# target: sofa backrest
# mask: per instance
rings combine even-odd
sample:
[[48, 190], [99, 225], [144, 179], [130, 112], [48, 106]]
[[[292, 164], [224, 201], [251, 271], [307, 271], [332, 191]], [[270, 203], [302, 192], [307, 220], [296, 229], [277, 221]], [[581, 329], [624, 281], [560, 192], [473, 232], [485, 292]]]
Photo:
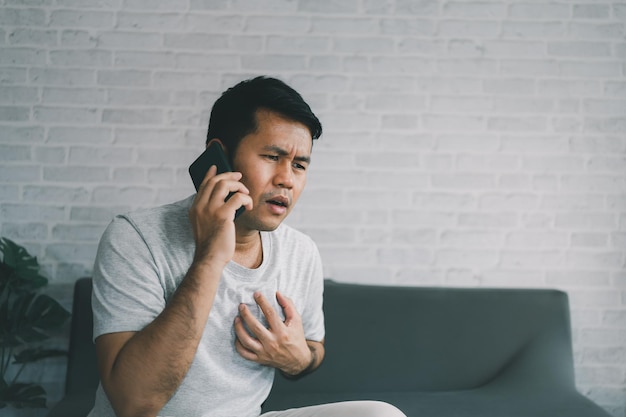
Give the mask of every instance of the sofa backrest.
[[326, 326], [326, 358], [321, 367], [314, 373], [294, 382], [277, 376], [271, 396], [286, 396], [309, 392], [393, 392], [466, 390], [483, 386], [497, 379], [499, 386], [509, 380], [514, 384], [528, 384], [538, 389], [544, 386], [574, 386], [568, 299], [565, 293], [554, 290], [532, 289], [436, 288], [355, 285], [326, 281], [324, 303]]
[[95, 347], [92, 339], [93, 331], [93, 317], [91, 305], [92, 282], [91, 278], [80, 278], [74, 285], [74, 290], [72, 310], [72, 318], [65, 391], [65, 395], [79, 395], [86, 393], [93, 395], [99, 383], [99, 379], [96, 360]]

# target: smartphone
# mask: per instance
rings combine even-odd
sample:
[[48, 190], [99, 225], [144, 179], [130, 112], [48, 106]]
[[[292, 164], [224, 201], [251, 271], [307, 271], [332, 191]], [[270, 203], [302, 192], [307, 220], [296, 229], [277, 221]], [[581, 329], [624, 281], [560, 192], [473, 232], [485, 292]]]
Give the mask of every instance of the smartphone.
[[[189, 172], [197, 192], [210, 167], [214, 165], [217, 167], [217, 175], [226, 172], [231, 172], [232, 170], [220, 143], [214, 140], [204, 151], [189, 167]], [[245, 209], [243, 206], [236, 210], [235, 218], [242, 214]], [[227, 196], [226, 201], [235, 193], [231, 193]]]

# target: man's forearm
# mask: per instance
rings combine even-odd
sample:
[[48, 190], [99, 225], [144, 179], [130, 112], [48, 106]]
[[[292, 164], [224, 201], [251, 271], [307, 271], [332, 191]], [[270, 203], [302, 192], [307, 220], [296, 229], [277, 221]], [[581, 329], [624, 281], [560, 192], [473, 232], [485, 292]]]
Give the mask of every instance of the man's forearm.
[[[189, 369], [197, 351], [216, 292], [221, 271], [213, 271], [205, 265], [192, 265], [187, 274], [161, 314], [151, 323], [142, 330], [133, 334], [113, 356], [109, 354], [107, 364], [101, 364], [103, 386], [118, 416], [155, 416], [177, 390]], [[116, 347], [107, 344], [100, 347], [97, 339], [97, 349], [106, 351]], [[107, 357], [107, 353], [103, 351], [102, 356]]]

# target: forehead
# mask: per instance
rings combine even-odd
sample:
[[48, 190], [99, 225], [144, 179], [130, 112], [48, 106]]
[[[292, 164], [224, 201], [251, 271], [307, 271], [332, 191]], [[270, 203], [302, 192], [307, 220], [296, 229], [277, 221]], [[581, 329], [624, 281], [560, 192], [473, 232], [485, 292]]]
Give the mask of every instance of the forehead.
[[249, 145], [255, 145], [261, 147], [269, 147], [267, 146], [279, 147], [289, 152], [304, 153], [309, 155], [312, 147], [312, 136], [307, 126], [299, 122], [286, 118], [279, 114], [268, 110], [260, 110], [256, 112], [257, 129], [242, 139], [242, 144], [247, 141]]

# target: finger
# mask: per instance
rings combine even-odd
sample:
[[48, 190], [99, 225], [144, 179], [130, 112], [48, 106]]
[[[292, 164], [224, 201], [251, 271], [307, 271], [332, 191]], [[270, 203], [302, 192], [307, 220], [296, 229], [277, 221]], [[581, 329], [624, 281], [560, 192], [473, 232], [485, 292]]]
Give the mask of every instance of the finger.
[[253, 204], [252, 198], [248, 195], [240, 193], [236, 193], [225, 203], [225, 207], [229, 210], [233, 212], [233, 216], [236, 210], [243, 206], [248, 210], [252, 210]]
[[242, 319], [239, 317], [235, 317], [234, 327], [236, 335], [236, 341], [246, 350], [253, 353], [259, 350], [262, 346], [260, 342], [249, 334], [245, 328]]
[[254, 295], [255, 302], [258, 304], [267, 320], [269, 327], [275, 329], [283, 323], [279, 315], [274, 308], [264, 296], [259, 292], [255, 292]]
[[215, 165], [211, 165], [213, 166], [210, 166], [205, 175], [202, 182], [201, 183], [199, 188], [206, 186], [206, 185], [210, 180], [212, 178], [216, 175], [217, 170], [217, 166]]
[[244, 322], [240, 324], [243, 331], [244, 330], [243, 323], [247, 326], [250, 332], [258, 339], [262, 341], [263, 339], [267, 338], [267, 333], [268, 331], [265, 327], [254, 315], [245, 304], [240, 304], [239, 309], [240, 316], [238, 317]]
[[300, 316], [292, 300], [288, 297], [282, 294], [281, 292], [277, 291], [276, 294], [276, 298], [278, 303], [282, 308], [284, 313], [285, 319], [285, 325], [289, 325], [293, 320], [300, 320]]

